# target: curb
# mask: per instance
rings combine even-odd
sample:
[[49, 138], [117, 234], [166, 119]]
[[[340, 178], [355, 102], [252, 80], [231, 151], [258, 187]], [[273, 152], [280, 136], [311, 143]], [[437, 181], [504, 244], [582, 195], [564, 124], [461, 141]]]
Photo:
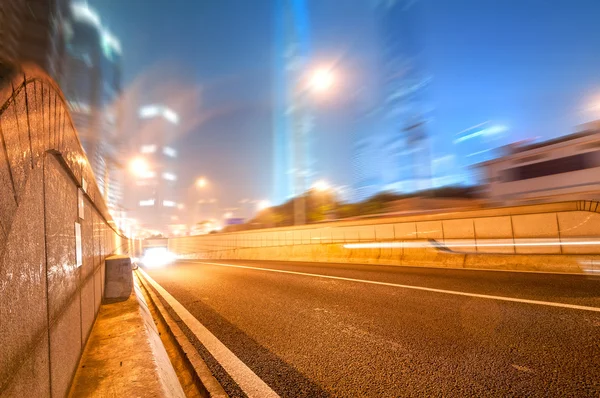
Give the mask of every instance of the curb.
[[167, 327], [168, 331], [173, 338], [177, 345], [177, 349], [193, 378], [194, 383], [203, 397], [228, 398], [228, 396], [221, 385], [214, 376], [202, 358], [172, 317], [167, 310], [161, 301], [158, 293], [153, 289], [145, 278], [142, 272], [137, 269], [134, 272], [144, 290], [150, 298], [160, 319]]

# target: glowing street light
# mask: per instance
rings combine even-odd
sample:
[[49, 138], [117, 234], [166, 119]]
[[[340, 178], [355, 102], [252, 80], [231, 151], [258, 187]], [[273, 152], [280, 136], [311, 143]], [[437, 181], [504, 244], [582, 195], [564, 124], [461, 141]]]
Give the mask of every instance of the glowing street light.
[[206, 187], [207, 183], [207, 181], [205, 177], [201, 177], [196, 180], [196, 183], [195, 183], [198, 188], [202, 188]]
[[129, 169], [131, 173], [139, 177], [142, 177], [148, 174], [149, 170], [149, 165], [147, 161], [142, 157], [137, 157], [133, 159], [132, 159], [129, 164]]
[[317, 180], [312, 186], [313, 189], [317, 191], [322, 192], [329, 190], [330, 188], [329, 184], [326, 181], [322, 180]]
[[321, 92], [329, 90], [334, 83], [334, 76], [331, 69], [323, 68], [315, 70], [310, 78], [310, 86], [316, 91]]
[[257, 208], [258, 212], [261, 212], [271, 206], [271, 204], [269, 200], [262, 200], [257, 203]]
[[233, 213], [231, 212], [227, 212], [224, 214], [224, 218], [229, 219], [233, 217]]

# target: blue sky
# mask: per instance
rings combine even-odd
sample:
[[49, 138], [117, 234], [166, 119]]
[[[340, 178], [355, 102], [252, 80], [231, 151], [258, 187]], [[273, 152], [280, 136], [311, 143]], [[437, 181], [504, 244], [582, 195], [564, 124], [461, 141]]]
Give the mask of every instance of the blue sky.
[[[580, 111], [600, 94], [600, 30], [597, 25], [600, 14], [600, 0], [424, 0], [421, 32], [424, 45], [424, 64], [433, 78], [430, 93], [435, 109], [431, 131], [434, 156], [442, 156], [451, 151], [449, 145], [454, 134], [471, 126], [489, 120], [509, 126], [508, 137], [513, 140], [539, 136], [545, 138], [568, 133], [585, 117]], [[89, 0], [121, 40], [124, 53], [124, 79], [126, 87], [149, 70], [159, 71], [160, 80], [173, 80], [198, 89], [201, 97], [198, 112], [209, 115], [178, 139], [182, 161], [182, 184], [188, 184], [199, 173], [221, 182], [214, 194], [222, 197], [223, 205], [232, 206], [241, 198], [263, 199], [271, 193], [271, 127], [273, 47], [273, 3], [269, 0], [205, 0], [201, 1], [111, 0]], [[347, 134], [350, 109], [346, 100], [354, 82], [365, 82], [378, 72], [374, 59], [379, 43], [367, 11], [370, 0], [311, 0], [312, 47], [317, 60], [338, 60], [344, 79], [339, 98], [332, 97], [321, 105], [317, 117], [322, 162], [333, 183], [348, 184], [351, 179], [349, 169], [351, 150]]]

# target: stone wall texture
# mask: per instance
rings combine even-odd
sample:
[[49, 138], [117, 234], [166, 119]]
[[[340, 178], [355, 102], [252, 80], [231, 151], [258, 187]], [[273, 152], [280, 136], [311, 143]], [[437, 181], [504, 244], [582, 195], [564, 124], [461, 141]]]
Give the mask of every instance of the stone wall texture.
[[183, 258], [196, 259], [234, 259], [369, 263], [389, 265], [424, 266], [580, 273], [600, 272], [600, 203], [596, 201], [573, 201], [566, 202], [411, 216], [350, 221], [342, 221], [294, 227], [277, 228], [198, 236], [171, 238], [168, 243], [169, 250]]
[[[0, 77], [0, 334], [0, 396], [21, 397], [66, 396], [80, 357], [92, 327], [101, 302], [104, 286], [104, 259], [114, 253], [127, 253], [130, 244], [116, 229], [103, 200], [72, 122], [60, 89], [44, 72], [32, 66], [24, 66]], [[76, 223], [80, 224], [81, 234], [82, 262], [78, 265], [76, 251]], [[78, 191], [83, 188], [83, 218], [79, 212]]]

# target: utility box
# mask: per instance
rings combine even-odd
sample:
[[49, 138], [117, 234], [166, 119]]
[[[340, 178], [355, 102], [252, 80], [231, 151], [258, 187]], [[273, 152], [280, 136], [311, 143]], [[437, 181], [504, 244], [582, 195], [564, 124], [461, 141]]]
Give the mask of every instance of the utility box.
[[121, 255], [116, 255], [105, 258], [105, 288], [103, 302], [108, 303], [123, 301], [127, 300], [131, 294], [133, 287], [133, 277], [130, 257]]

